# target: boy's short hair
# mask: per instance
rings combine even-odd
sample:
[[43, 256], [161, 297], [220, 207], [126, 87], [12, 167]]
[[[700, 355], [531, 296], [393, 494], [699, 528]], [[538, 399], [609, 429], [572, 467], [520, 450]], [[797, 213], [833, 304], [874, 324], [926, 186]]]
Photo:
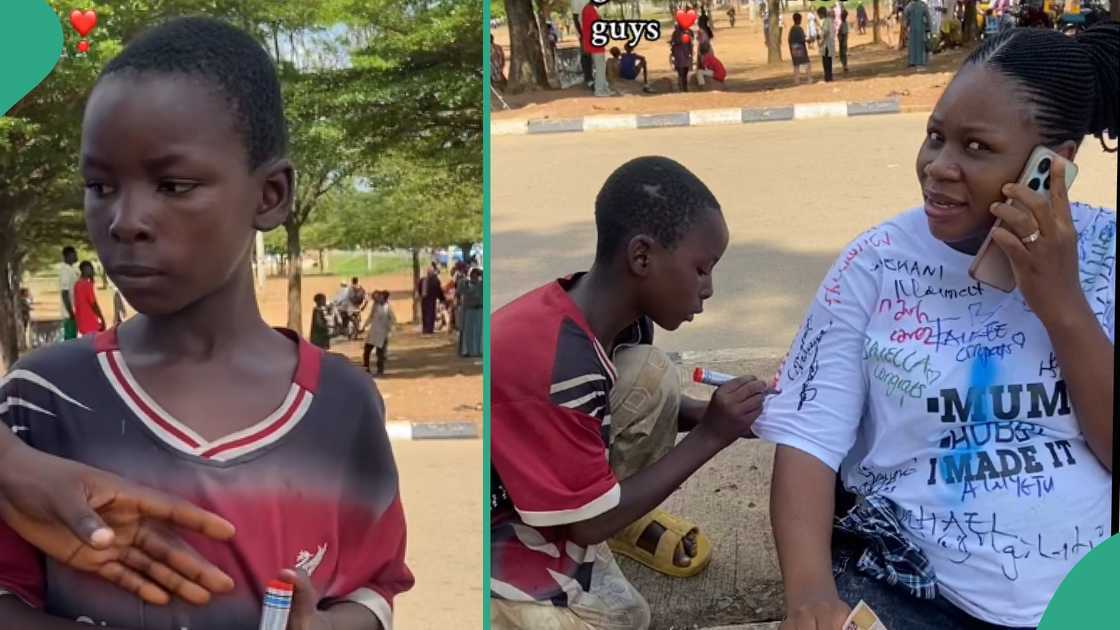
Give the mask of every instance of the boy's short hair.
[[359, 278], [357, 277], [352, 277], [351, 279], [351, 283], [354, 284], [358, 284], [359, 282]]
[[77, 253], [75, 248], [72, 246], [66, 246], [62, 248], [62, 253], [63, 257], [71, 255], [76, 256]]
[[801, 14], [799, 12], [795, 12], [792, 17], [793, 21], [795, 25], [800, 25], [802, 18]]
[[621, 50], [616, 46], [615, 46], [610, 49], [611, 56], [615, 57], [619, 57], [621, 54]]
[[322, 293], [316, 293], [313, 297], [313, 302], [326, 301], [326, 295]]
[[817, 8], [817, 12], [818, 16], [824, 18], [827, 14], [827, 10], [822, 6]]
[[122, 53], [107, 64], [99, 79], [123, 72], [179, 74], [202, 78], [218, 86], [233, 107], [235, 123], [242, 134], [248, 155], [250, 168], [255, 168], [269, 160], [281, 157], [287, 152], [288, 135], [279, 80], [275, 65], [263, 47], [248, 34], [223, 21], [205, 17], [187, 17], [173, 19], [147, 30], [126, 46]]
[[88, 269], [91, 274], [94, 270], [93, 264], [89, 260], [84, 260], [79, 263], [79, 270], [83, 272]]
[[626, 241], [638, 234], [647, 234], [664, 247], [671, 249], [684, 237], [698, 218], [710, 211], [721, 212], [719, 203], [705, 184], [685, 167], [674, 160], [659, 156], [645, 156], [631, 160], [619, 167], [609, 176], [596, 197], [595, 212], [597, 235], [595, 262], [607, 262]]

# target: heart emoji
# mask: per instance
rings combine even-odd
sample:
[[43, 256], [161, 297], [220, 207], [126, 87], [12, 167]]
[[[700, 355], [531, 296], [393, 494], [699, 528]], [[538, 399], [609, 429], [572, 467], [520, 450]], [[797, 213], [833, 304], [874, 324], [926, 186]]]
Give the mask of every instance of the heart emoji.
[[85, 11], [84, 13], [78, 10], [74, 10], [70, 16], [70, 20], [73, 27], [81, 37], [85, 37], [96, 27], [96, 15], [94, 11], [90, 10]]
[[4, 3], [3, 35], [0, 39], [0, 82], [0, 115], [4, 114], [47, 77], [58, 62], [63, 49], [63, 33], [58, 14], [45, 0], [35, 0], [10, 3]]
[[81, 40], [77, 46], [77, 51], [80, 53], [84, 53], [88, 52], [89, 48], [89, 43], [85, 40]]
[[697, 19], [696, 11], [690, 10], [686, 12], [683, 10], [678, 10], [675, 16], [677, 24], [683, 29], [686, 30], [690, 29]]
[[689, 35], [684, 33], [681, 37], [681, 42], [684, 44], [690, 44], [691, 39]]

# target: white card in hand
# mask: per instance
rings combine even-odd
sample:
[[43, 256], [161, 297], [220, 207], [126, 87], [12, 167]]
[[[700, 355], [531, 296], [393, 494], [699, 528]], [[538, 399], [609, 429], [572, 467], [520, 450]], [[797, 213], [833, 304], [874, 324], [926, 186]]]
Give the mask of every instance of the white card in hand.
[[885, 626], [870, 607], [865, 602], [861, 600], [849, 615], [842, 627], [843, 630], [887, 630]]

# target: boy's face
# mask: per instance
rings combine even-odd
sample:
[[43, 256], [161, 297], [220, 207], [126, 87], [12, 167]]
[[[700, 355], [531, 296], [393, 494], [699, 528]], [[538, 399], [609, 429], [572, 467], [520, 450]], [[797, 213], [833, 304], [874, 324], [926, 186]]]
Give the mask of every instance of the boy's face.
[[697, 221], [672, 251], [654, 243], [648, 254], [649, 268], [639, 291], [640, 311], [666, 330], [673, 330], [703, 311], [703, 302], [714, 294], [712, 271], [728, 245], [729, 233], [721, 212], [709, 211]]
[[242, 133], [236, 129], [230, 104], [217, 88], [199, 79], [172, 74], [106, 76], [92, 92], [84, 114], [80, 168], [86, 184], [85, 215], [89, 235], [112, 280], [139, 312], [155, 315], [171, 314], [221, 289], [246, 267], [255, 229], [270, 229], [284, 221], [291, 203], [291, 166], [285, 160], [268, 163], [251, 172]]

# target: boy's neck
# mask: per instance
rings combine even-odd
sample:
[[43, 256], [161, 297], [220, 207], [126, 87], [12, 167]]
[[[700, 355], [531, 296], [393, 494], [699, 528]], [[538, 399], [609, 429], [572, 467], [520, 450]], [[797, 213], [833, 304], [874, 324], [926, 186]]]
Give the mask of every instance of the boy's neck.
[[595, 264], [577, 283], [569, 292], [569, 296], [583, 314], [597, 340], [609, 352], [619, 334], [639, 318], [640, 314], [630, 291], [626, 290], [628, 284], [624, 279], [618, 278], [618, 271]]
[[127, 353], [129, 349], [144, 353], [191, 360], [206, 360], [218, 356], [240, 354], [248, 349], [258, 348], [272, 341], [268, 337], [276, 334], [262, 318], [256, 299], [252, 276], [247, 272], [236, 274], [228, 285], [174, 313], [158, 316], [140, 315], [122, 326], [118, 336], [123, 350]]

